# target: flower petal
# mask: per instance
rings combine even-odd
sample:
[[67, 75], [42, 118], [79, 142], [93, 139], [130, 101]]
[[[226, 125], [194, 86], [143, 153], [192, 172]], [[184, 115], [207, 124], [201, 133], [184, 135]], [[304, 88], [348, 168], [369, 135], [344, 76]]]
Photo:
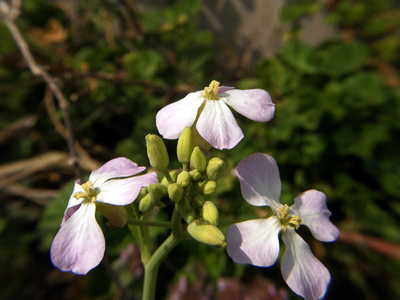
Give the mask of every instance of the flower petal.
[[277, 259], [279, 254], [279, 232], [281, 229], [279, 220], [275, 217], [271, 217], [266, 219], [251, 220], [231, 225], [228, 230], [226, 235], [227, 239], [227, 250], [228, 254], [236, 263], [243, 264], [251, 264], [256, 266], [267, 267], [273, 265]]
[[89, 181], [94, 185], [92, 186], [98, 187], [102, 185], [106, 181], [113, 178], [126, 177], [132, 176], [137, 174], [145, 170], [145, 167], [140, 167], [135, 163], [128, 159], [124, 157], [120, 157], [111, 160], [104, 164], [103, 166], [96, 170], [91, 172], [89, 177]]
[[281, 262], [281, 268], [282, 274], [289, 287], [297, 294], [308, 300], [314, 300], [322, 298], [325, 294], [330, 281], [330, 274], [326, 267], [313, 255], [310, 248], [306, 242], [296, 233], [294, 229], [287, 229], [282, 236], [282, 238], [286, 246], [286, 250]]
[[202, 91], [197, 91], [199, 92], [190, 93], [184, 98], [178, 101], [168, 105], [163, 108], [157, 113], [156, 118], [156, 125], [158, 130], [162, 136], [166, 139], [175, 139], [179, 138], [183, 131], [185, 127], [191, 127], [195, 121], [199, 107], [201, 106], [205, 99], [201, 95]]
[[50, 252], [52, 263], [58, 268], [63, 271], [70, 271], [77, 274], [85, 274], [90, 270], [97, 266], [103, 258], [105, 249], [105, 242], [103, 234], [99, 226], [96, 221], [95, 216], [96, 205], [93, 203], [86, 203], [81, 205], [79, 209], [66, 221], [57, 234], [52, 244]]
[[239, 113], [248, 118], [255, 121], [264, 122], [271, 120], [273, 118], [275, 110], [275, 105], [272, 101], [269, 93], [264, 90], [260, 89], [256, 89], [242, 90], [235, 89], [233, 90], [229, 90], [219, 95], [222, 101], [226, 103]]
[[157, 174], [154, 172], [152, 172], [147, 174], [128, 178], [122, 179], [115, 179], [109, 180], [104, 183], [98, 188], [100, 192], [96, 197], [96, 201], [110, 204], [115, 205], [126, 205], [132, 203], [137, 197], [142, 187], [147, 187], [149, 184], [158, 182]]
[[325, 194], [319, 191], [315, 190], [310, 190], [301, 194], [295, 198], [295, 204], [292, 209], [297, 210], [297, 215], [299, 215], [302, 220], [302, 224], [306, 225], [310, 230], [315, 238], [321, 241], [326, 242], [331, 242], [336, 240], [339, 234], [339, 230], [329, 219], [331, 213], [328, 209], [326, 204], [327, 198]]
[[266, 154], [260, 153], [256, 153], [240, 161], [236, 169], [236, 174], [239, 178], [242, 194], [245, 200], [250, 204], [256, 206], [269, 206], [274, 210], [281, 206], [279, 201], [281, 190], [281, 184], [278, 167], [274, 158]]
[[74, 189], [70, 197], [66, 210], [65, 210], [63, 219], [61, 225], [63, 225], [72, 215], [74, 213], [78, 210], [83, 199], [82, 198], [76, 199], [73, 195], [78, 192], [85, 192], [80, 184], [80, 180], [79, 179], [75, 181]]
[[228, 107], [223, 101], [215, 100], [207, 100], [204, 108], [197, 122], [196, 127], [200, 135], [213, 147], [217, 149], [230, 149], [237, 145], [243, 137], [243, 133], [236, 121], [232, 113]]

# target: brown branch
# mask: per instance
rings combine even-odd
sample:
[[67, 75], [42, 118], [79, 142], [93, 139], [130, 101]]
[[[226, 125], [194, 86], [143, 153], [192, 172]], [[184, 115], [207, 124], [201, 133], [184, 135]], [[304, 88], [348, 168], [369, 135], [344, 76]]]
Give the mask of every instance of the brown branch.
[[54, 80], [43, 67], [39, 66], [30, 51], [29, 47], [15, 23], [14, 20], [19, 13], [19, 7], [20, 1], [13, 1], [11, 9], [6, 2], [2, 1], [0, 3], [0, 15], [8, 28], [27, 63], [29, 68], [34, 75], [42, 77], [54, 94], [62, 111], [64, 121], [66, 130], [66, 136], [69, 152], [71, 156], [75, 173], [77, 178], [81, 179], [81, 172], [78, 157], [74, 145], [74, 140], [68, 107], [70, 106], [68, 101]]
[[396, 259], [400, 260], [400, 245], [393, 243], [377, 238], [365, 235], [357, 232], [345, 231], [341, 231], [338, 240], [342, 241], [349, 244], [355, 245], [359, 247], [366, 247], [371, 249], [374, 251]]

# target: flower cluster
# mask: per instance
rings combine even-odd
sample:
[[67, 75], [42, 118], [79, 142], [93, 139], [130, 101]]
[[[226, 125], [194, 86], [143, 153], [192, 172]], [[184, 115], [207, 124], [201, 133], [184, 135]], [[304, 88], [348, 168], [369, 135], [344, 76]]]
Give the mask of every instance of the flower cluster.
[[[274, 158], [266, 154], [256, 153], [244, 159], [237, 165], [236, 174], [239, 180], [243, 197], [249, 204], [256, 206], [269, 206], [270, 212], [266, 217], [230, 225], [226, 235], [219, 229], [219, 212], [217, 206], [206, 198], [217, 190], [219, 178], [231, 173], [225, 171], [227, 165], [220, 157], [211, 157], [206, 151], [213, 147], [217, 149], [230, 149], [236, 146], [244, 136], [228, 105], [240, 114], [254, 121], [265, 122], [273, 119], [275, 107], [268, 93], [260, 89], [242, 90], [222, 86], [215, 80], [203, 90], [191, 93], [182, 99], [161, 109], [156, 116], [156, 125], [161, 135], [166, 139], [177, 139], [177, 157], [183, 168], [169, 171], [169, 156], [163, 140], [158, 135], [148, 134], [145, 139], [150, 164], [156, 172], [138, 175], [146, 169], [125, 158], [115, 158], [91, 173], [87, 182], [82, 184], [77, 179], [72, 195], [69, 200], [60, 229], [51, 245], [51, 258], [54, 265], [62, 271], [70, 271], [77, 274], [85, 274], [100, 263], [104, 255], [105, 241], [102, 231], [96, 220], [95, 211], [103, 214], [112, 225], [121, 227], [128, 223], [136, 228], [138, 234], [145, 274], [153, 273], [145, 277], [143, 299], [155, 299], [155, 280], [160, 262], [170, 250], [181, 241], [189, 237], [206, 244], [219, 247], [227, 247], [227, 254], [237, 263], [265, 267], [273, 265], [278, 259], [280, 251], [279, 233], [287, 249], [281, 260], [282, 274], [290, 289], [307, 300], [317, 300], [324, 296], [330, 281], [330, 274], [326, 267], [313, 255], [311, 249], [296, 231], [302, 225], [306, 225], [317, 240], [330, 243], [338, 238], [339, 230], [328, 220], [331, 214], [326, 205], [326, 196], [318, 190], [309, 190], [296, 197], [292, 206], [280, 204], [281, 185], [278, 167]], [[171, 234], [152, 255], [148, 242], [148, 226], [157, 226], [171, 229]], [[173, 206], [171, 221], [156, 221], [147, 219], [156, 207], [161, 208]], [[132, 212], [129, 219], [125, 205]]]

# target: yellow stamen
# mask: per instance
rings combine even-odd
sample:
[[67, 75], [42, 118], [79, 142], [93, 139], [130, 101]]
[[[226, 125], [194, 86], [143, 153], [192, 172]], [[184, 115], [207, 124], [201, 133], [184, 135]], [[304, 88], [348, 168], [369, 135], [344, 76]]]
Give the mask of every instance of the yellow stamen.
[[218, 100], [221, 98], [217, 96], [219, 95], [218, 94], [220, 83], [218, 82], [219, 81], [213, 80], [208, 87], [205, 87], [203, 93], [202, 91], [202, 96], [209, 100]]
[[276, 215], [280, 221], [281, 222], [281, 226], [284, 231], [287, 229], [287, 226], [290, 226], [296, 229], [298, 229], [302, 221], [300, 217], [298, 216], [289, 214], [290, 208], [286, 203], [285, 205], [280, 207], [276, 209]]
[[83, 198], [84, 200], [82, 201], [92, 202], [96, 202], [96, 196], [97, 196], [99, 192], [97, 190], [90, 181], [87, 182], [81, 185], [84, 192], [77, 192], [73, 194], [73, 197], [78, 200], [79, 199]]

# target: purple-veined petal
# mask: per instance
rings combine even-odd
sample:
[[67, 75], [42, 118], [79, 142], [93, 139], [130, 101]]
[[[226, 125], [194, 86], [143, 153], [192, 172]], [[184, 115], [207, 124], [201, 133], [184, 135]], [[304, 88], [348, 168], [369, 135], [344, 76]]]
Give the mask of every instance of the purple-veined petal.
[[224, 97], [225, 96], [221, 95], [227, 91], [234, 90], [235, 88], [236, 87], [220, 86], [218, 92], [218, 96], [220, 97]]
[[184, 98], [178, 101], [168, 105], [163, 108], [157, 113], [156, 118], [156, 125], [158, 130], [162, 136], [166, 139], [175, 139], [179, 138], [183, 131], [185, 127], [191, 127], [195, 121], [197, 114], [198, 110], [204, 101], [206, 99], [201, 95], [202, 91], [197, 91], [199, 92], [190, 93]]
[[310, 230], [315, 238], [321, 241], [326, 242], [331, 242], [336, 240], [339, 234], [339, 230], [329, 219], [331, 212], [328, 210], [326, 202], [327, 202], [327, 198], [325, 194], [319, 191], [315, 190], [310, 190], [298, 195], [295, 199], [295, 204], [293, 207], [294, 211], [297, 211], [297, 215], [301, 218], [303, 224], [307, 226]]
[[221, 99], [219, 99], [223, 101], [233, 108], [237, 112], [250, 119], [255, 121], [264, 122], [271, 120], [273, 118], [275, 110], [275, 105], [272, 101], [269, 93], [264, 90], [260, 89], [256, 89], [242, 90], [235, 89], [226, 91], [220, 95]]
[[279, 220], [275, 217], [271, 217], [266, 219], [251, 220], [231, 225], [228, 230], [226, 235], [227, 239], [227, 252], [234, 262], [241, 264], [251, 264], [256, 266], [265, 267], [273, 265], [277, 260], [279, 253], [279, 232], [281, 229]]
[[135, 175], [145, 170], [145, 167], [140, 167], [135, 163], [128, 159], [124, 157], [120, 157], [111, 160], [104, 164], [103, 166], [96, 170], [92, 171], [89, 177], [89, 181], [93, 184], [94, 187], [98, 187], [102, 185], [106, 181], [112, 178], [123, 177], [127, 177]]
[[100, 192], [99, 193], [96, 198], [96, 201], [110, 204], [115, 205], [126, 205], [132, 203], [137, 197], [142, 187], [147, 187], [149, 184], [158, 182], [157, 174], [154, 172], [147, 174], [128, 178], [122, 179], [115, 179], [109, 180], [104, 183], [98, 188]]
[[330, 274], [326, 267], [313, 255], [310, 248], [306, 242], [297, 234], [293, 228], [289, 228], [282, 234], [282, 238], [286, 246], [286, 250], [281, 262], [281, 268], [282, 274], [289, 287], [297, 294], [308, 300], [314, 300], [322, 298], [325, 294], [330, 281]]
[[197, 122], [196, 127], [200, 135], [213, 147], [217, 149], [230, 149], [237, 145], [243, 137], [243, 133], [236, 121], [232, 113], [228, 107], [223, 101], [215, 100], [207, 100], [204, 108]]
[[70, 271], [77, 274], [85, 274], [90, 270], [97, 266], [103, 258], [105, 249], [105, 240], [102, 232], [96, 221], [95, 216], [96, 205], [93, 203], [83, 203], [80, 207], [62, 226], [54, 239], [50, 250], [52, 263], [58, 268], [63, 271]]
[[266, 154], [260, 153], [256, 153], [243, 159], [236, 168], [236, 174], [239, 178], [242, 194], [245, 200], [250, 204], [256, 206], [270, 206], [275, 211], [278, 207], [282, 206], [279, 201], [281, 190], [281, 184], [278, 167], [274, 158]]

